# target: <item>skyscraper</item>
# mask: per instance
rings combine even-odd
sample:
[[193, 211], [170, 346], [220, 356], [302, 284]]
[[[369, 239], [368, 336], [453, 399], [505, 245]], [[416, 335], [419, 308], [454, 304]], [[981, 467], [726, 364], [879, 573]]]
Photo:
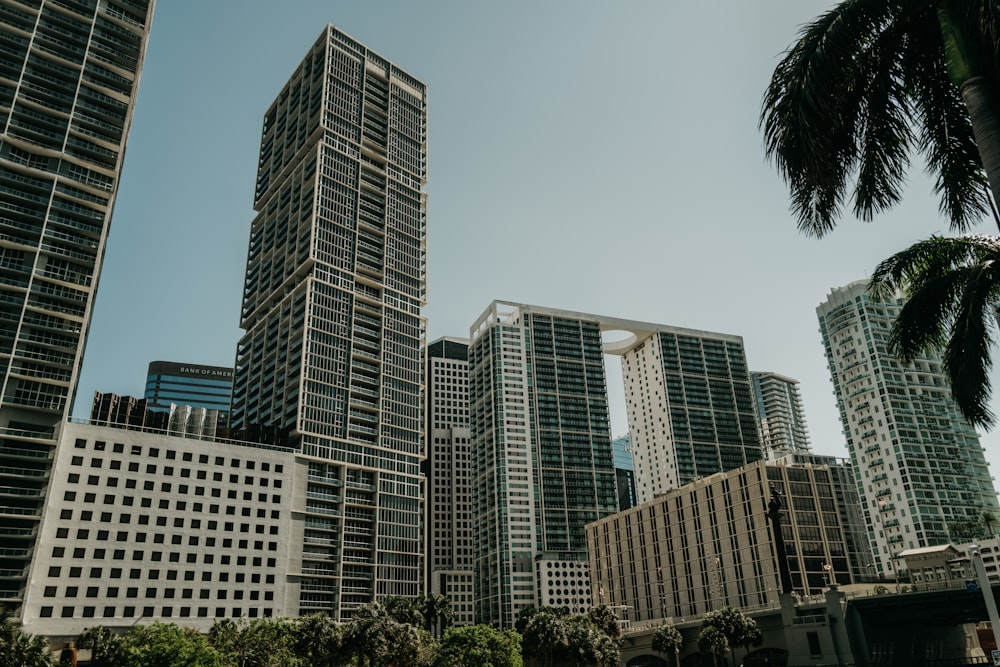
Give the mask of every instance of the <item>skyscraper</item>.
[[22, 602], [52, 459], [52, 453], [74, 397], [136, 95], [154, 4], [153, 0], [108, 1], [0, 0], [0, 43], [4, 55], [0, 60], [0, 227], [4, 241], [0, 245], [0, 434], [0, 519], [5, 529], [0, 539], [0, 603], [17, 609]]
[[617, 506], [600, 323], [594, 316], [510, 303], [494, 302], [472, 327], [469, 362], [474, 478], [473, 485], [476, 621], [511, 629], [520, 610], [528, 606], [551, 605], [581, 611], [591, 606], [585, 525], [617, 511]]
[[469, 418], [469, 387], [468, 340], [453, 338], [441, 338], [428, 345], [427, 398], [427, 458], [425, 462], [426, 488], [425, 552], [428, 572], [427, 593], [447, 595], [455, 624], [474, 624], [473, 598], [472, 519], [472, 475]]
[[998, 512], [997, 496], [975, 429], [961, 415], [953, 400], [940, 356], [928, 353], [905, 365], [894, 358], [886, 348], [890, 329], [903, 301], [874, 302], [866, 293], [867, 281], [857, 281], [832, 291], [816, 310], [846, 440], [856, 477], [877, 572], [895, 576], [894, 560], [899, 551], [948, 543], [948, 523], [977, 519], [984, 510]]
[[331, 25], [325, 29], [264, 116], [241, 322], [244, 334], [237, 348], [231, 420], [234, 429], [265, 427], [282, 431], [286, 442], [308, 459], [300, 614], [322, 611], [346, 621], [356, 607], [387, 595], [413, 596], [421, 591], [423, 575], [421, 480], [425, 320], [420, 311], [425, 299], [425, 174], [426, 97], [424, 84]]
[[761, 435], [762, 444], [769, 459], [773, 460], [777, 457], [789, 453], [805, 453], [809, 451], [809, 439], [797, 380], [772, 372], [751, 372], [750, 376]]
[[616, 480], [618, 499], [618, 510], [623, 511], [636, 505], [634, 461], [632, 454], [631, 439], [629, 434], [615, 439], [612, 443]]
[[623, 323], [622, 328], [634, 332], [632, 338], [618, 346], [614, 353], [621, 354], [630, 432], [635, 463], [638, 503], [647, 502], [656, 496], [705, 476], [740, 467], [761, 458], [762, 454], [742, 339], [737, 336], [653, 324]]

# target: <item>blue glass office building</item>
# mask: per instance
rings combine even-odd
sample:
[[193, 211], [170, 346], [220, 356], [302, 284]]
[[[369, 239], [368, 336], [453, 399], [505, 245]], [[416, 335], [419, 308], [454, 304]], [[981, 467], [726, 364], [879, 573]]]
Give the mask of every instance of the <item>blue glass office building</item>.
[[147, 401], [147, 409], [154, 411], [170, 411], [171, 404], [218, 410], [221, 416], [229, 414], [233, 382], [233, 368], [159, 361], [154, 361], [149, 364], [144, 396]]

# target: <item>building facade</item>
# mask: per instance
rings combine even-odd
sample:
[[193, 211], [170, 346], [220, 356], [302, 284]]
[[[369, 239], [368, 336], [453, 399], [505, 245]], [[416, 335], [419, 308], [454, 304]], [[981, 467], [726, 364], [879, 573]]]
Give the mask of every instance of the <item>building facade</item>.
[[948, 523], [977, 520], [984, 510], [998, 513], [998, 500], [976, 430], [961, 415], [952, 398], [939, 355], [926, 354], [905, 365], [897, 360], [886, 349], [891, 326], [903, 303], [898, 299], [882, 303], [872, 301], [866, 293], [867, 281], [858, 281], [832, 291], [817, 309], [822, 337], [850, 457], [857, 476], [858, 488], [878, 574], [895, 577], [899, 551], [948, 543]]
[[[831, 456], [808, 453], [787, 453], [768, 462], [777, 465], [792, 466], [799, 465], [826, 466], [833, 491], [834, 505], [841, 519], [847, 562], [853, 580], [859, 582], [869, 582], [879, 578], [873, 559], [857, 484], [855, 472], [850, 460]], [[827, 508], [822, 511], [831, 511]]]
[[618, 510], [623, 511], [637, 505], [635, 480], [634, 463], [632, 454], [631, 439], [629, 435], [614, 439], [612, 443], [618, 499]]
[[128, 628], [157, 620], [174, 622], [206, 633], [218, 619], [296, 616], [299, 604], [299, 579], [286, 574], [301, 571], [303, 535], [307, 462], [282, 448], [198, 440], [113, 427], [68, 423], [53, 464], [47, 504], [38, 539], [38, 548], [22, 619], [29, 632], [71, 639], [88, 627]]
[[471, 438], [469, 420], [469, 383], [468, 340], [455, 338], [441, 338], [428, 345], [427, 388], [427, 458], [424, 463], [426, 480], [425, 555], [428, 569], [426, 589], [429, 594], [443, 594], [449, 599], [453, 625], [474, 624], [474, 594]]
[[331, 25], [325, 29], [265, 114], [241, 316], [242, 335], [236, 355], [231, 423], [235, 430], [276, 429], [291, 448], [310, 460], [306, 542], [327, 547], [310, 549], [303, 556], [300, 613], [323, 612], [347, 621], [356, 607], [388, 595], [413, 596], [422, 591], [424, 574], [422, 530], [423, 391], [424, 387], [426, 198], [426, 91], [423, 83]]
[[772, 459], [788, 453], [808, 453], [810, 449], [808, 433], [797, 380], [772, 372], [751, 372], [750, 375], [760, 431], [762, 445], [766, 456]]
[[727, 606], [748, 609], [779, 604], [780, 577], [766, 512], [773, 484], [783, 496], [782, 524], [793, 587], [798, 593], [817, 593], [833, 580], [841, 584], [855, 583], [847, 558], [847, 546], [828, 467], [824, 466], [776, 464], [758, 461], [740, 468], [715, 474], [670, 491], [646, 503], [586, 526], [593, 594], [599, 603], [626, 610], [630, 623], [695, 616]]
[[621, 327], [637, 333], [613, 352], [621, 355], [630, 433], [635, 467], [638, 502], [642, 503], [670, 490], [717, 472], [734, 469], [761, 458], [762, 453], [742, 338], [735, 336], [653, 324], [626, 323]]
[[170, 411], [172, 405], [213, 410], [222, 418], [223, 422], [227, 422], [231, 401], [233, 378], [233, 368], [161, 361], [154, 361], [149, 364], [144, 394], [148, 409], [155, 411]]
[[600, 324], [593, 316], [495, 301], [471, 328], [469, 355], [469, 376], [472, 441], [476, 622], [512, 628], [518, 614], [524, 607], [550, 605], [581, 611], [591, 606], [584, 525], [617, 511], [617, 503]]
[[154, 0], [58, 2], [54, 0], [0, 0], [2, 55], [0, 65], [0, 291], [0, 521], [5, 528], [0, 540], [0, 603], [20, 612], [59, 430], [73, 403], [103, 257], [153, 11]]

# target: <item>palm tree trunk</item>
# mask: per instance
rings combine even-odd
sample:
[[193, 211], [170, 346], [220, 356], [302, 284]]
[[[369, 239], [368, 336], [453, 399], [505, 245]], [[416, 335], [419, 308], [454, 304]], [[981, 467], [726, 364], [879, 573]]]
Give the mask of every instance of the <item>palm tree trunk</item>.
[[975, 76], [966, 80], [961, 87], [962, 97], [969, 111], [975, 138], [992, 193], [994, 207], [1000, 206], [1000, 91], [996, 90], [985, 77]]

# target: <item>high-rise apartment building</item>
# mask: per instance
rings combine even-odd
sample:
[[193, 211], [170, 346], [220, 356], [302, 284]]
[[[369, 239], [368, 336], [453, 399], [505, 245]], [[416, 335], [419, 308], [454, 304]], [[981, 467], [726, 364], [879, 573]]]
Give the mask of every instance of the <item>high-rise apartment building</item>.
[[426, 93], [424, 84], [331, 25], [325, 29], [264, 116], [241, 320], [245, 332], [237, 348], [231, 420], [234, 429], [270, 428], [282, 431], [283, 440], [309, 460], [301, 573], [300, 614], [323, 611], [345, 621], [358, 606], [389, 595], [414, 596], [423, 590], [422, 503], [423, 411], [425, 320], [420, 311], [425, 299], [425, 184]]
[[875, 303], [866, 293], [867, 281], [858, 281], [832, 291], [816, 310], [847, 445], [854, 467], [877, 572], [894, 577], [898, 566], [893, 562], [900, 551], [948, 543], [948, 523], [975, 520], [985, 510], [998, 512], [998, 500], [976, 430], [961, 415], [953, 400], [941, 358], [935, 354], [922, 355], [906, 365], [895, 359], [886, 348], [890, 329], [902, 305], [901, 299]]
[[196, 364], [159, 361], [149, 363], [144, 395], [147, 402], [147, 409], [155, 411], [169, 411], [172, 405], [183, 405], [217, 411], [224, 416], [228, 415], [230, 407], [233, 381], [233, 369], [229, 367], [209, 366]]
[[[591, 604], [583, 524], [617, 509], [603, 355], [621, 355], [638, 503], [703, 476], [740, 467], [762, 457], [742, 338], [735, 336], [512, 303], [494, 302], [471, 328], [470, 393], [473, 446], [477, 621], [510, 627], [520, 608], [530, 605], [578, 606]], [[629, 334], [604, 343], [604, 332]]]
[[517, 304], [494, 302], [472, 327], [469, 362], [473, 466], [473, 490], [476, 621], [511, 629], [520, 610], [529, 606], [551, 605], [582, 612], [591, 604], [584, 525], [618, 511], [600, 323], [594, 316]]
[[656, 496], [705, 476], [743, 466], [762, 457], [761, 447], [742, 338], [737, 336], [659, 325], [624, 322], [620, 328], [633, 332], [633, 336], [609, 351], [621, 355], [630, 433], [635, 464], [638, 502], [646, 502]]
[[797, 380], [772, 372], [751, 372], [750, 376], [760, 429], [762, 445], [768, 458], [773, 459], [787, 453], [807, 453], [809, 449], [809, 439]]
[[427, 393], [427, 458], [425, 462], [426, 489], [425, 552], [427, 571], [427, 593], [448, 596], [454, 624], [474, 624], [474, 606], [472, 540], [472, 477], [469, 414], [469, 383], [468, 340], [445, 337], [428, 344]]
[[19, 610], [22, 603], [55, 448], [74, 397], [136, 96], [154, 4], [153, 0], [0, 0], [0, 201], [0, 441], [0, 573], [0, 604]]

